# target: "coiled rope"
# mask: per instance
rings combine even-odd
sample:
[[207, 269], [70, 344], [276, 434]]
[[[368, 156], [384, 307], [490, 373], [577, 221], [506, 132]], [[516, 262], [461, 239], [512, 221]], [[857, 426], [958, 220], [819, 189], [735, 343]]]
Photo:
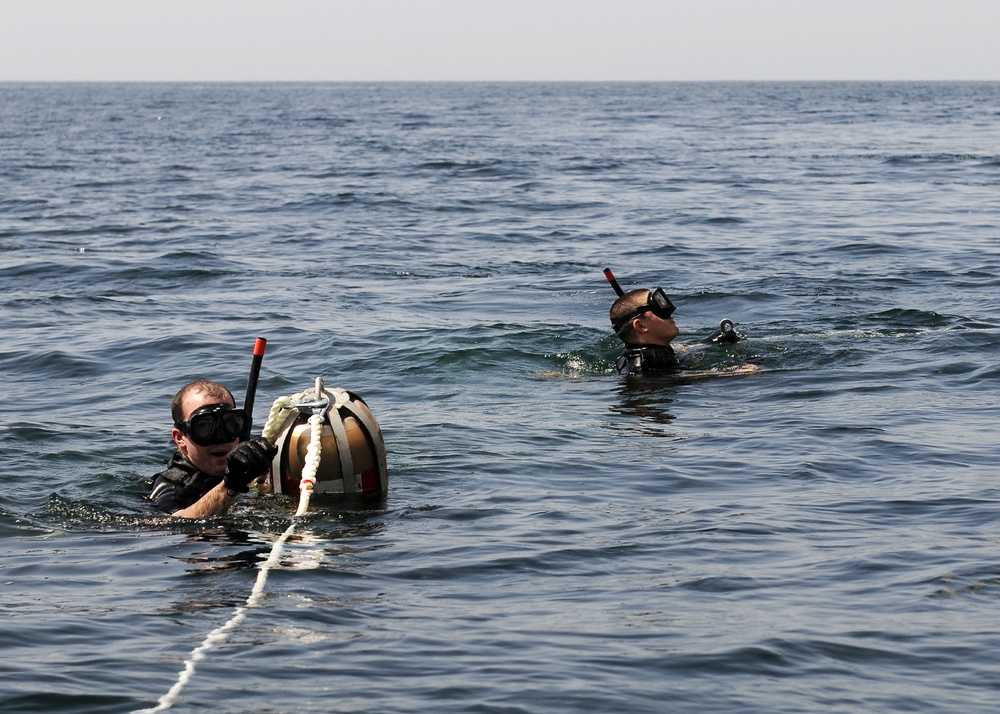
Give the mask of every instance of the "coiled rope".
[[[270, 569], [278, 563], [283, 552], [284, 545], [294, 531], [297, 524], [293, 522], [273, 544], [269, 557], [260, 566], [256, 581], [244, 605], [237, 607], [233, 615], [226, 623], [212, 631], [199, 646], [192, 651], [175, 683], [168, 692], [159, 699], [155, 707], [136, 711], [132, 714], [151, 714], [169, 709], [176, 702], [184, 688], [193, 677], [198, 662], [203, 661], [209, 651], [226, 640], [228, 636], [246, 617], [248, 610], [255, 607], [262, 596]], [[308, 422], [312, 431], [300, 480], [300, 498], [295, 517], [300, 517], [306, 513], [315, 484], [321, 455], [321, 438], [325, 411], [315, 407]], [[300, 411], [296, 404], [312, 393], [310, 389], [290, 397], [280, 397], [273, 402], [262, 436], [273, 444], [289, 416]], [[318, 403], [322, 398], [323, 390], [322, 379], [316, 380], [315, 397]]]

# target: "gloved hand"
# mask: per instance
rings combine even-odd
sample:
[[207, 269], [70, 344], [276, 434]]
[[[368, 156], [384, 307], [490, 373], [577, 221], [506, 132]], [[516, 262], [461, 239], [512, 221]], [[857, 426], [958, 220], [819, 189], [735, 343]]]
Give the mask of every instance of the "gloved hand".
[[228, 454], [228, 471], [224, 479], [226, 487], [240, 493], [246, 493], [249, 489], [249, 483], [268, 471], [271, 462], [277, 452], [277, 447], [262, 437], [258, 437], [241, 443]]
[[736, 332], [733, 321], [727, 318], [722, 320], [720, 323], [719, 329], [712, 333], [704, 342], [708, 343], [720, 344], [724, 343], [733, 344], [743, 339], [743, 336]]

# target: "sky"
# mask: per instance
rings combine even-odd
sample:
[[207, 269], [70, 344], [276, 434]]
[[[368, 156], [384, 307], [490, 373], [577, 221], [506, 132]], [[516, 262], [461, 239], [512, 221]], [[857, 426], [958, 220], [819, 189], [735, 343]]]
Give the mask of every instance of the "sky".
[[0, 0], [0, 81], [610, 81], [881, 80], [1000, 80], [1000, 0]]

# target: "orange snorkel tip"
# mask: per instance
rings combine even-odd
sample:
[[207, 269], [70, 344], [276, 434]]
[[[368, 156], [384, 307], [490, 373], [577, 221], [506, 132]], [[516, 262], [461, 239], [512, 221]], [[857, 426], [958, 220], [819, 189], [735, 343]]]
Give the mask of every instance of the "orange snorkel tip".
[[610, 268], [605, 268], [603, 272], [606, 278], [619, 297], [624, 295], [624, 291], [619, 284]]

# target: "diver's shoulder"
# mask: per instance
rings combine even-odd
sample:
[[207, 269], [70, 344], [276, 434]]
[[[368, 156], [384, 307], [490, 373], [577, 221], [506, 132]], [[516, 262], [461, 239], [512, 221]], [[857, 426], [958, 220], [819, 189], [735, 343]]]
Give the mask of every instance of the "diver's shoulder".
[[621, 356], [616, 360], [615, 369], [618, 374], [657, 373], [673, 373], [679, 370], [681, 366], [672, 347], [668, 345], [641, 345], [626, 345]]

